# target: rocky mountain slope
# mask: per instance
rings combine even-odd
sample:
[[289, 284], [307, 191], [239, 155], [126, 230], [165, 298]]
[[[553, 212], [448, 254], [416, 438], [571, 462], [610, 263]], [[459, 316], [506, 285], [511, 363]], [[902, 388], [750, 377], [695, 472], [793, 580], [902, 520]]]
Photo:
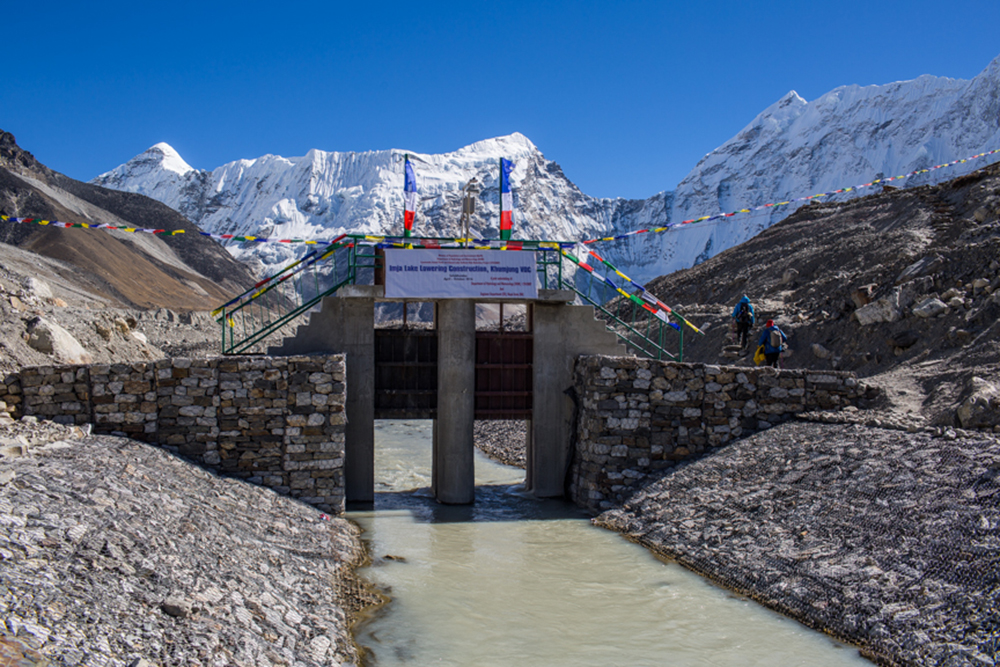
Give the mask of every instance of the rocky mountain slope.
[[[887, 390], [886, 407], [899, 423], [956, 425], [956, 408], [972, 390], [974, 376], [1000, 387], [1000, 167], [999, 163], [945, 183], [902, 190], [887, 188], [883, 192], [841, 204], [811, 204], [739, 246], [726, 251], [697, 266], [656, 279], [647, 286], [665, 302], [675, 306], [706, 332], [706, 336], [688, 335], [685, 340], [685, 360], [712, 363], [753, 363], [732, 353], [731, 312], [743, 293], [757, 306], [758, 321], [753, 332], [759, 336], [764, 320], [774, 319], [790, 337], [790, 353], [784, 361], [788, 366], [853, 371]], [[994, 400], [992, 424], [1000, 423], [1000, 401]]]
[[[206, 354], [217, 349], [218, 327], [206, 313], [254, 280], [246, 266], [236, 261], [215, 242], [196, 233], [160, 238], [148, 234], [57, 228], [0, 221], [0, 374], [24, 366], [54, 363], [111, 362], [156, 358], [178, 351]], [[12, 135], [0, 131], [0, 210], [9, 215], [88, 224], [101, 223], [145, 228], [197, 230], [192, 223], [164, 205], [141, 195], [112, 191], [70, 179], [39, 164], [31, 154], [18, 147]]]
[[47, 219], [68, 223], [107, 224], [132, 227], [172, 230], [185, 229], [188, 233], [166, 237], [135, 233], [65, 229], [7, 222], [0, 224], [0, 241], [61, 262], [58, 270], [78, 286], [116, 306], [147, 308], [165, 307], [180, 310], [208, 310], [252, 282], [251, 273], [213, 241], [196, 233], [197, 227], [175, 211], [148, 197], [115, 191], [76, 181], [49, 169], [16, 145], [13, 135], [0, 131], [0, 210], [11, 216]]
[[[1000, 58], [996, 59], [971, 81], [929, 76], [880, 86], [843, 86], [809, 103], [792, 91], [759, 114], [737, 135], [704, 157], [676, 187], [643, 200], [597, 199], [583, 193], [521, 133], [482, 141], [448, 154], [412, 154], [421, 200], [417, 213], [418, 235], [458, 236], [463, 187], [475, 177], [481, 187], [473, 228], [475, 236], [497, 238], [499, 213], [498, 158], [511, 158], [516, 166], [512, 176], [516, 237], [579, 240], [677, 224], [686, 220], [786, 201], [914, 172], [1000, 148]], [[109, 188], [146, 194], [173, 207], [212, 233], [288, 238], [330, 238], [342, 232], [402, 234], [404, 149], [348, 153], [313, 150], [301, 157], [266, 156], [232, 162], [209, 171], [193, 169], [169, 145], [161, 143], [92, 181]], [[675, 233], [639, 237], [614, 245], [606, 257], [640, 282], [695, 264], [751, 238], [793, 211], [799, 202]], [[258, 271], [265, 274], [294, 256], [296, 247], [253, 243], [229, 247], [240, 259], [259, 259]], [[981, 161], [920, 174], [905, 181], [908, 186], [949, 180], [982, 166]], [[841, 200], [873, 192], [869, 187], [836, 196]]]

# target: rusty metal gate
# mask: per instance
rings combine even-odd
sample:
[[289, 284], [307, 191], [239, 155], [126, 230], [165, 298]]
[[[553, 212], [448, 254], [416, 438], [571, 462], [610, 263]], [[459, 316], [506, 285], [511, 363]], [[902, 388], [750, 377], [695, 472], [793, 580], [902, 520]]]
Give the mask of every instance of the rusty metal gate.
[[[375, 419], [418, 419], [437, 418], [437, 336], [434, 330], [408, 329], [375, 329]], [[491, 332], [477, 331], [475, 367], [475, 419], [524, 419], [532, 417], [532, 370], [533, 338], [530, 332]]]
[[375, 417], [383, 419], [404, 418], [435, 418], [437, 405], [437, 366], [438, 352], [436, 332], [432, 330], [408, 329], [375, 329]]
[[486, 332], [480, 331], [476, 333], [475, 408], [475, 419], [529, 419], [532, 413], [532, 386], [533, 335], [525, 332]]

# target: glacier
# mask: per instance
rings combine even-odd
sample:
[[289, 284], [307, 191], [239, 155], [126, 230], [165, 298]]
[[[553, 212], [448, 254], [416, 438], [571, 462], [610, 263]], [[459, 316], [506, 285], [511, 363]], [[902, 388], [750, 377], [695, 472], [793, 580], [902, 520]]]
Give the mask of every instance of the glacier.
[[[672, 225], [670, 230], [591, 246], [638, 283], [685, 268], [745, 241], [794, 211], [799, 203], [696, 224], [676, 225], [683, 221], [855, 186], [877, 179], [897, 176], [1000, 148], [1000, 55], [971, 81], [924, 75], [913, 80], [882, 85], [838, 87], [809, 103], [792, 90], [763, 111], [735, 136], [702, 158], [674, 190], [657, 193], [646, 199], [594, 198], [583, 193], [526, 137], [519, 133], [480, 141], [450, 153], [430, 155], [399, 149], [363, 152], [331, 152], [315, 149], [300, 157], [265, 156], [231, 162], [209, 171], [191, 168], [171, 146], [162, 142], [90, 182], [108, 188], [144, 194], [175, 208], [208, 233], [327, 241], [344, 232], [402, 235], [404, 155], [409, 155], [417, 175], [419, 195], [415, 235], [458, 237], [464, 186], [475, 177], [481, 186], [471, 232], [476, 238], [498, 238], [500, 157], [513, 160], [514, 238], [577, 241]], [[231, 243], [226, 248], [264, 276], [303, 252], [302, 244]], [[984, 166], [981, 160], [910, 177], [900, 183], [905, 187], [950, 179]], [[837, 198], [870, 194], [871, 188]]]

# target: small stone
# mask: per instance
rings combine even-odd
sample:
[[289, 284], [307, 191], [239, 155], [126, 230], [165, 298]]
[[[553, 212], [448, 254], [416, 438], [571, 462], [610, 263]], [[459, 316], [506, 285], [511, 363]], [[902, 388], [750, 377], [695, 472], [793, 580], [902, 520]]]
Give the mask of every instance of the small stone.
[[185, 618], [191, 615], [193, 608], [190, 601], [178, 595], [171, 595], [162, 602], [161, 608], [165, 613], [171, 616], [181, 618]]
[[938, 315], [947, 312], [948, 307], [942, 300], [935, 298], [930, 298], [913, 308], [913, 314], [919, 317], [927, 319]]
[[24, 445], [17, 444], [15, 445], [7, 445], [0, 447], [0, 457], [5, 458], [19, 458], [27, 455], [27, 447]]

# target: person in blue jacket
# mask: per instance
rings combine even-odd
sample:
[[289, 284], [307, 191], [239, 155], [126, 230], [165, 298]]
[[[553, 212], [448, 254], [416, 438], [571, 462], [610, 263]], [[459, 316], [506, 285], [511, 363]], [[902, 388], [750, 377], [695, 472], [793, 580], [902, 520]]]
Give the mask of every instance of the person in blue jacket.
[[747, 296], [743, 295], [741, 299], [736, 305], [733, 311], [732, 316], [736, 324], [737, 341], [743, 350], [746, 350], [749, 344], [750, 336], [750, 330], [755, 321], [755, 314], [754, 309]]
[[764, 346], [765, 360], [765, 365], [777, 367], [782, 350], [786, 347], [788, 339], [785, 333], [775, 324], [773, 320], [768, 320], [757, 344]]

